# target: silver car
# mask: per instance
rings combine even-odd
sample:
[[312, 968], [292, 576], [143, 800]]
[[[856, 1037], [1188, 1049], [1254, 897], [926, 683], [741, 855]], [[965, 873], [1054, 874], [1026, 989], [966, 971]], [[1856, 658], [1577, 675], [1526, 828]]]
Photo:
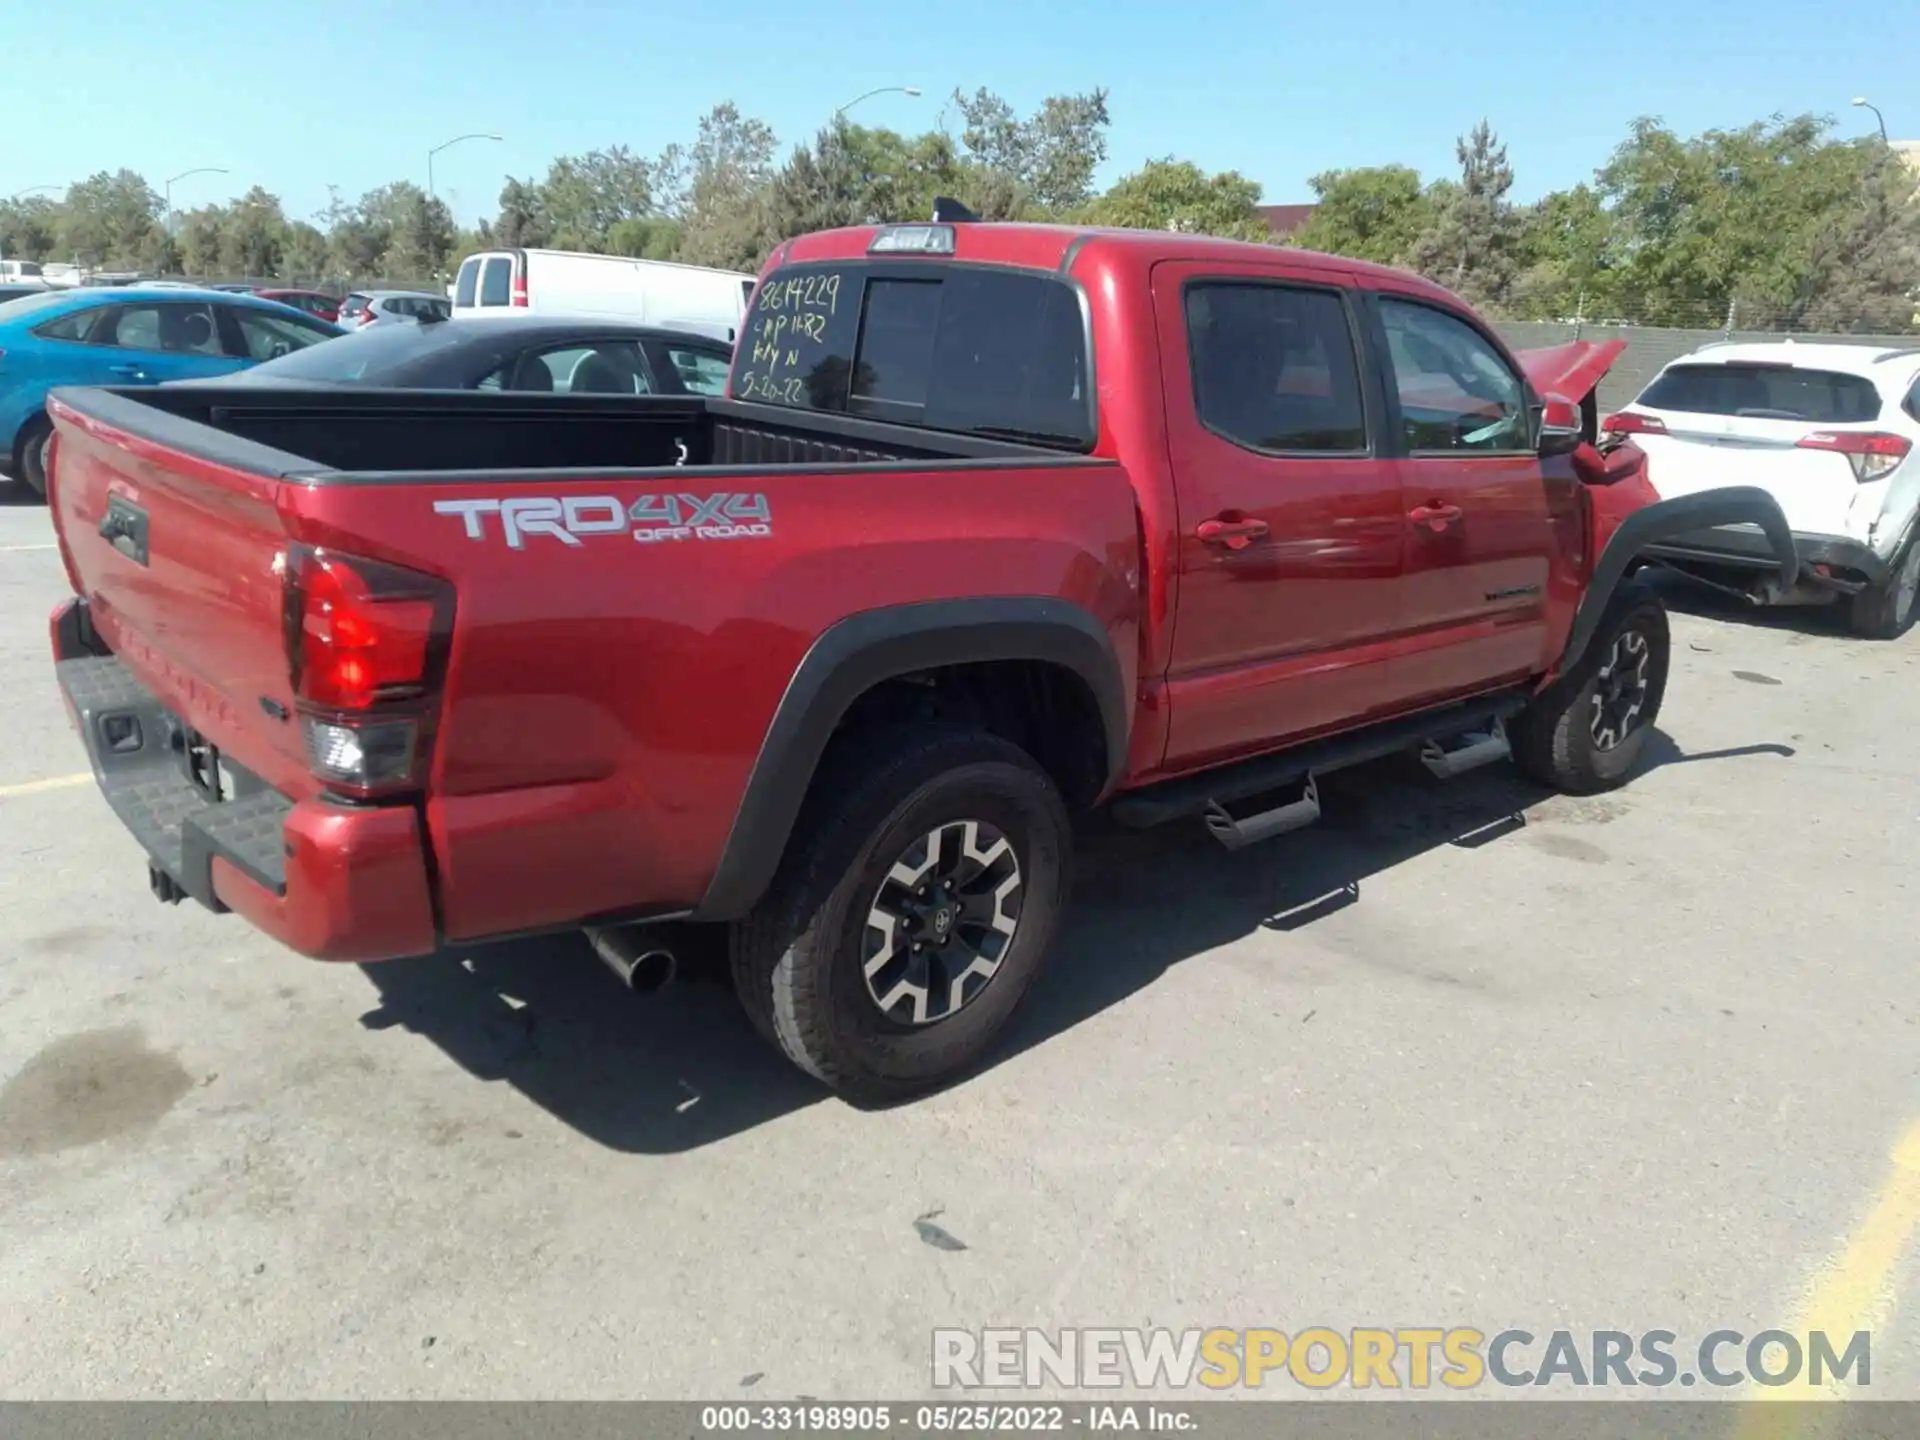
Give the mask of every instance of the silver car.
[[447, 297], [420, 292], [371, 290], [348, 294], [339, 308], [338, 323], [351, 333], [375, 325], [402, 322], [443, 321], [451, 318], [452, 304]]

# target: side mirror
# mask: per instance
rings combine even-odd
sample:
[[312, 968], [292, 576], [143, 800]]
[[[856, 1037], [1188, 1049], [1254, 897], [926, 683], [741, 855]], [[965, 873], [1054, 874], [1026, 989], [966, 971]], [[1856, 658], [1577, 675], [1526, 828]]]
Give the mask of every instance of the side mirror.
[[1544, 457], [1571, 454], [1585, 441], [1580, 406], [1558, 395], [1550, 395], [1544, 398], [1537, 443], [1538, 453]]

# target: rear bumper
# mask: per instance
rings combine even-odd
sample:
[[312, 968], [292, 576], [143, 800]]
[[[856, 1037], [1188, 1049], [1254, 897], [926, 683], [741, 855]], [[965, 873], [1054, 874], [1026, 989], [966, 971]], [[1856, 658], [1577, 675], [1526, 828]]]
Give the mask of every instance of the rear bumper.
[[[1778, 570], [1779, 563], [1769, 538], [1755, 527], [1738, 526], [1697, 530], [1676, 535], [1645, 546], [1642, 553], [1654, 558], [1715, 564], [1760, 570]], [[1890, 564], [1862, 542], [1845, 537], [1795, 532], [1791, 540], [1803, 571], [1821, 565], [1845, 578], [1857, 578], [1871, 584], [1885, 580]]]
[[85, 624], [76, 600], [57, 612], [52, 624], [58, 682], [104, 798], [147, 853], [155, 894], [172, 901], [188, 895], [218, 913], [235, 911], [290, 948], [317, 959], [363, 962], [428, 953], [437, 942], [420, 818], [412, 806], [353, 806], [322, 799], [295, 801], [222, 759], [232, 794], [216, 800], [188, 771], [187, 728], [115, 658], [79, 651], [72, 641]]

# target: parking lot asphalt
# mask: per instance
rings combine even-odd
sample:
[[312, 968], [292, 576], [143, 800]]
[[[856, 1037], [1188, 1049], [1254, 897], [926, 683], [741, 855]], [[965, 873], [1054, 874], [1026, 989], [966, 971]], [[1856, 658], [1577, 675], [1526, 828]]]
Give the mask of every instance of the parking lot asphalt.
[[1817, 616], [1676, 615], [1674, 673], [1648, 766], [1625, 791], [1593, 799], [1544, 796], [1500, 766], [1444, 784], [1379, 768], [1327, 783], [1323, 826], [1232, 855], [1195, 829], [1088, 839], [1072, 914], [1052, 966], [994, 1066], [942, 1096], [873, 1114], [830, 1100], [756, 1040], [719, 985], [694, 981], [635, 1000], [571, 938], [359, 968], [302, 961], [230, 918], [153, 901], [138, 850], [95, 793], [53, 687], [43, 619], [67, 588], [43, 509], [0, 510], [0, 1398], [456, 1397], [859, 1398], [927, 1395], [933, 1326], [1441, 1326], [1706, 1331], [1822, 1323], [1874, 1330], [1874, 1397], [1920, 1398], [1920, 1267], [1910, 1232], [1920, 1217], [1920, 1025], [1911, 882], [1920, 839], [1920, 635], [1889, 646], [1853, 641]]

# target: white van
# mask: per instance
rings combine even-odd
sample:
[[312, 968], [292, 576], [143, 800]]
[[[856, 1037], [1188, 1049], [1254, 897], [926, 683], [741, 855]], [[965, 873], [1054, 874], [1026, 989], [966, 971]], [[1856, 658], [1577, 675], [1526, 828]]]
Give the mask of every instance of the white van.
[[477, 253], [464, 260], [453, 285], [454, 317], [524, 314], [617, 318], [709, 335], [733, 343], [757, 278], [753, 275], [662, 261], [541, 249], [507, 249]]

